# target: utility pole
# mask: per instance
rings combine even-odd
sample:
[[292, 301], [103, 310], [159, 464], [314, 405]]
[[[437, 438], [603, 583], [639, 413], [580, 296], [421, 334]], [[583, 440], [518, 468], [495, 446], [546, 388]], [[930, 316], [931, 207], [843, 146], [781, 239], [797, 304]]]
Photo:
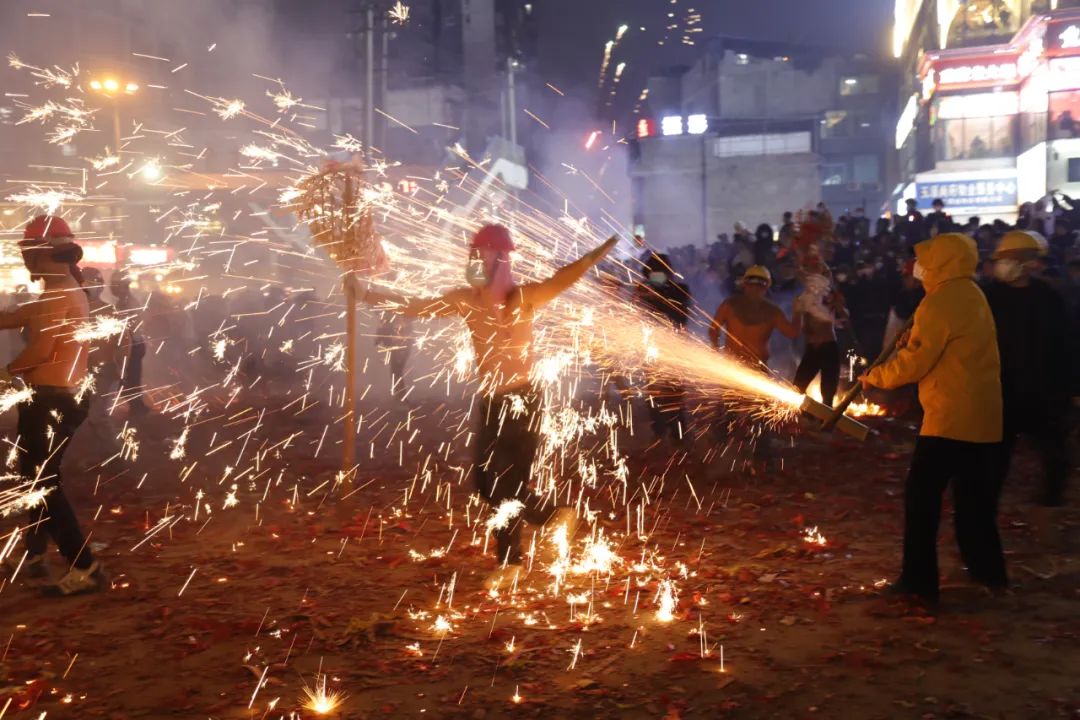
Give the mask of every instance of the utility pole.
[[366, 9], [365, 37], [366, 53], [365, 71], [366, 77], [365, 119], [364, 137], [365, 141], [365, 157], [370, 164], [372, 158], [372, 149], [374, 142], [374, 108], [375, 86], [374, 52], [375, 10], [373, 3], [369, 2]]
[[507, 59], [508, 79], [508, 112], [510, 140], [516, 147], [517, 143], [516, 96], [515, 75], [518, 64], [517, 60], [511, 57]]

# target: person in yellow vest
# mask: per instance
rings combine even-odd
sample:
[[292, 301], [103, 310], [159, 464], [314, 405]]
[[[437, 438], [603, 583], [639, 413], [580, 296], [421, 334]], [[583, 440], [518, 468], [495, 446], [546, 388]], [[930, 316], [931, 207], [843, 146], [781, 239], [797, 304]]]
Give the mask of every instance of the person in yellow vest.
[[974, 279], [978, 258], [975, 242], [960, 233], [946, 233], [915, 245], [915, 274], [927, 292], [915, 313], [913, 326], [902, 347], [886, 362], [862, 376], [863, 385], [890, 389], [917, 382], [924, 416], [905, 488], [905, 512], [902, 573], [887, 590], [887, 594], [915, 596], [933, 603], [939, 595], [937, 540], [943, 493], [951, 481], [953, 487], [956, 539], [971, 578], [997, 592], [1008, 585], [1002, 546], [996, 520], [996, 479], [1003, 435], [1001, 373], [994, 319], [986, 299]]

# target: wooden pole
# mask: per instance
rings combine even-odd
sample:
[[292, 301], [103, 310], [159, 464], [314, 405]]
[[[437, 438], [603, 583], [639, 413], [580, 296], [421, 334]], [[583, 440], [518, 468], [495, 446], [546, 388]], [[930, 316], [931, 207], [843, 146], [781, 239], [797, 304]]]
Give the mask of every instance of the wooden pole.
[[[356, 407], [357, 363], [356, 350], [357, 340], [356, 315], [357, 297], [354, 271], [350, 268], [343, 277], [346, 307], [346, 352], [345, 356], [346, 368], [345, 405], [342, 465], [342, 470], [350, 478], [355, 465], [357, 426]], [[346, 175], [343, 197], [343, 218], [350, 218], [354, 199], [353, 177]], [[356, 232], [359, 228], [344, 226], [341, 233]]]
[[350, 474], [355, 465], [357, 427], [356, 406], [356, 374], [357, 370], [356, 345], [356, 309], [357, 303], [356, 284], [350, 271], [345, 278], [346, 325], [347, 323], [345, 360], [346, 366], [345, 408], [342, 464], [342, 471]]

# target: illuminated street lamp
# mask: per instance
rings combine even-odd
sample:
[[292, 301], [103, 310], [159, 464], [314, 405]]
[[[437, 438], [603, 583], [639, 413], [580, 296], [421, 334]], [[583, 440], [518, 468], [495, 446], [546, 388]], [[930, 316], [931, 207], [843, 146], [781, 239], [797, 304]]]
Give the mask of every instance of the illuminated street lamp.
[[89, 83], [89, 89], [112, 100], [113, 110], [115, 152], [119, 154], [121, 140], [119, 106], [118, 101], [121, 95], [134, 95], [139, 91], [140, 85], [136, 82], [128, 80], [123, 80], [113, 76], [105, 76], [91, 79]]

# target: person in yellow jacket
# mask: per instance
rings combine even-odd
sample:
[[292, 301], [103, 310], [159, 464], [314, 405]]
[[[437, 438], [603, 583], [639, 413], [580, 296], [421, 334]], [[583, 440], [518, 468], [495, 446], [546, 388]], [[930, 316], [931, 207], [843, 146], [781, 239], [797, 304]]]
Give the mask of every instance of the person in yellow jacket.
[[956, 537], [964, 561], [973, 579], [997, 591], [1008, 584], [995, 510], [995, 480], [1003, 432], [1000, 365], [994, 320], [983, 292], [973, 281], [979, 257], [973, 240], [958, 233], [945, 233], [916, 245], [915, 277], [922, 281], [927, 294], [916, 310], [910, 334], [891, 359], [862, 376], [863, 385], [891, 389], [917, 382], [925, 417], [915, 447], [905, 490], [905, 517], [903, 569], [899, 580], [889, 587], [889, 594], [914, 595], [930, 601], [937, 600], [939, 585], [936, 545], [943, 493], [951, 480], [953, 485]]

